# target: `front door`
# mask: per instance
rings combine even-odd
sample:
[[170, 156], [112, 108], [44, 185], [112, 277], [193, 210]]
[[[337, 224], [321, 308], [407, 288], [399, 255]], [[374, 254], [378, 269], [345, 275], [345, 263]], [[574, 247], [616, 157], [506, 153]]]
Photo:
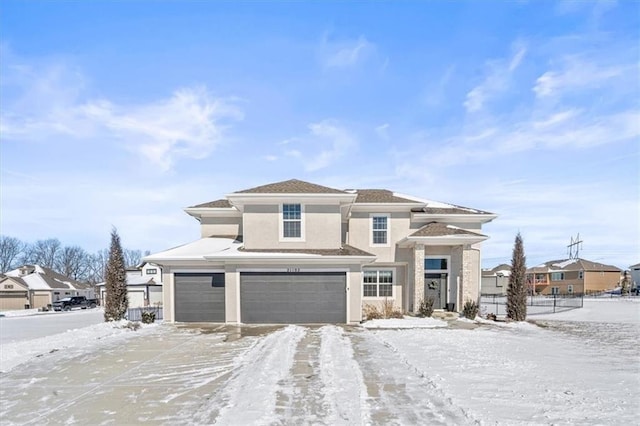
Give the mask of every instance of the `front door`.
[[424, 278], [424, 293], [426, 298], [430, 297], [434, 299], [433, 309], [444, 309], [446, 301], [446, 294], [448, 277], [448, 273], [425, 273]]

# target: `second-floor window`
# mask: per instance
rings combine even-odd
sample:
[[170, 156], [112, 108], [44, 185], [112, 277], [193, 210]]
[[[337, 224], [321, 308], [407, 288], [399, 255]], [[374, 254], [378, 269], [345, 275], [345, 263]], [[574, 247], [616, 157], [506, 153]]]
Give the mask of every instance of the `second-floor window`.
[[146, 270], [146, 274], [149, 275], [157, 274], [157, 269], [153, 268], [150, 268]]
[[283, 238], [302, 238], [302, 211], [301, 204], [283, 204], [282, 209], [282, 220]]
[[551, 281], [560, 281], [564, 280], [564, 272], [552, 272], [551, 275]]
[[372, 240], [371, 238], [372, 245], [389, 245], [389, 234], [388, 230], [389, 222], [389, 215], [372, 215], [371, 219], [372, 229]]

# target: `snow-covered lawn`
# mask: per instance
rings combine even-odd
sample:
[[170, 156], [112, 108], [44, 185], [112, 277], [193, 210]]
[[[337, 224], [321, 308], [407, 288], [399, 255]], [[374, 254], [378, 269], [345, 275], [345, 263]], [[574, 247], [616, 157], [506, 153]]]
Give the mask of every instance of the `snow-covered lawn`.
[[[283, 424], [437, 424], [524, 425], [577, 424], [620, 425], [637, 424], [640, 409], [637, 394], [640, 384], [639, 316], [633, 316], [640, 305], [614, 301], [589, 303], [586, 311], [571, 311], [571, 319], [535, 318], [540, 325], [528, 324], [483, 323], [474, 325], [435, 327], [435, 320], [397, 320], [422, 323], [423, 328], [399, 329], [327, 326], [319, 327], [292, 326], [269, 328], [250, 327], [239, 329], [229, 326], [214, 330], [159, 325], [133, 332], [124, 330], [89, 341], [82, 347], [58, 347], [56, 352], [48, 352], [3, 374], [0, 390], [0, 417], [2, 424]], [[88, 327], [87, 333], [99, 331], [101, 325]], [[380, 320], [375, 327], [385, 327]]]

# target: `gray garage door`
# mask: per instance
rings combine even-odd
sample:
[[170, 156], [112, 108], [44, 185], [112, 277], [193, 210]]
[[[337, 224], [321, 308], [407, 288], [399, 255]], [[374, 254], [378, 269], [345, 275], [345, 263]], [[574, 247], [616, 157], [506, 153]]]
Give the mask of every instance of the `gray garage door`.
[[243, 323], [346, 323], [346, 278], [345, 273], [334, 272], [320, 273], [241, 273], [241, 319]]
[[181, 273], [175, 275], [175, 320], [179, 322], [225, 322], [225, 284], [224, 273]]

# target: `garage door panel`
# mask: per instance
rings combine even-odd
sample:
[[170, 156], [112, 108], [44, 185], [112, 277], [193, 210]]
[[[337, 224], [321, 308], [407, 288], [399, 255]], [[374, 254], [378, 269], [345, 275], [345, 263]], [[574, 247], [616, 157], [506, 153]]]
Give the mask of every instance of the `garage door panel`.
[[345, 273], [329, 272], [327, 273], [241, 273], [241, 318], [243, 323], [346, 323], [346, 277]]
[[225, 292], [224, 273], [210, 273], [204, 274], [198, 273], [196, 274], [175, 274], [175, 310], [176, 321], [181, 322], [225, 322]]

